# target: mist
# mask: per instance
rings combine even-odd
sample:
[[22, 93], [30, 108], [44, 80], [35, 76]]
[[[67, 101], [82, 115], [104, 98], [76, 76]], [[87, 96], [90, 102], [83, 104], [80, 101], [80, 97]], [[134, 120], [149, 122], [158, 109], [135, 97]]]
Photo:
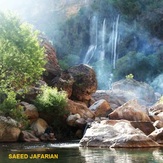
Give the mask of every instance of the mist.
[[134, 6], [130, 6], [129, 11], [125, 10], [123, 3], [116, 4], [116, 2], [109, 2], [97, 0], [96, 1], [90, 0], [81, 1], [76, 2], [75, 0], [63, 0], [58, 2], [58, 0], [34, 0], [36, 1], [28, 0], [0, 0], [0, 11], [12, 11], [18, 14], [21, 19], [30, 23], [37, 29], [41, 31], [53, 44], [57, 52], [58, 61], [67, 68], [81, 63], [87, 64], [93, 67], [96, 72], [98, 81], [98, 89], [105, 89], [103, 90], [111, 89], [112, 82], [125, 78], [126, 75], [133, 74], [135, 80], [147, 82], [152, 85], [158, 92], [162, 93], [162, 87], [159, 78], [163, 71], [162, 60], [162, 56], [163, 44], [162, 40], [163, 36], [161, 33], [162, 25], [160, 22], [161, 18], [161, 12], [157, 11], [160, 4], [155, 4], [154, 12], [150, 9], [154, 2], [150, 2], [152, 5], [148, 5], [144, 2], [139, 4], [132, 2]]

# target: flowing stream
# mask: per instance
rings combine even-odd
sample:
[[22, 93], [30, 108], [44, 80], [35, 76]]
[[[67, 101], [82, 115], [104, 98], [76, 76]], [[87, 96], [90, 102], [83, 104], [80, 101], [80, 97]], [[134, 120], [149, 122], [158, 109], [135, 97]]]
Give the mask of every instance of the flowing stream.
[[[155, 149], [149, 148], [120, 149], [98, 148], [85, 148], [79, 147], [79, 146], [78, 142], [58, 143], [44, 143], [40, 142], [38, 143], [6, 143], [0, 144], [0, 163], [17, 163], [21, 162], [26, 163], [47, 163], [51, 162], [62, 163], [162, 163], [163, 161], [163, 149], [159, 148], [153, 148]], [[29, 157], [35, 154], [50, 154], [59, 156], [57, 157], [59, 158], [45, 159], [41, 158], [43, 159], [37, 158], [32, 159]], [[11, 155], [15, 155], [16, 154], [25, 154], [29, 156], [27, 159], [9, 159], [10, 154]]]

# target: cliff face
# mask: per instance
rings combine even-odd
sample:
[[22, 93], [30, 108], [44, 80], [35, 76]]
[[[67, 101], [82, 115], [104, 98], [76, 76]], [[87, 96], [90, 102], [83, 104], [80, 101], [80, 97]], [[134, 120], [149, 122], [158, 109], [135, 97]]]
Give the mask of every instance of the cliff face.
[[58, 63], [57, 57], [56, 56], [56, 52], [52, 45], [45, 37], [41, 36], [40, 35], [41, 45], [42, 46], [45, 48], [45, 53], [47, 61], [46, 65], [45, 66], [46, 72], [45, 70], [44, 77], [43, 75], [45, 81], [48, 83], [55, 77], [60, 75], [61, 71], [61, 69]]

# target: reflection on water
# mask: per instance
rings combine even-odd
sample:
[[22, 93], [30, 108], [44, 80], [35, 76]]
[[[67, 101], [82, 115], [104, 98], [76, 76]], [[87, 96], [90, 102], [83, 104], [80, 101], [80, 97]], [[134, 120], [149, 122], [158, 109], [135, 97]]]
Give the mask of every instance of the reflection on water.
[[[96, 148], [80, 148], [77, 142], [70, 143], [53, 143], [55, 144], [47, 143], [22, 143], [0, 144], [0, 163], [17, 163], [21, 162], [26, 163], [47, 163], [51, 162], [55, 163], [163, 163], [163, 149], [159, 149], [157, 148], [153, 149], [149, 148], [137, 149], [110, 149], [104, 148], [106, 149]], [[8, 156], [10, 154], [28, 154], [29, 156], [32, 154], [58, 154], [59, 158], [57, 159], [26, 159], [22, 160], [14, 159], [9, 159]]]
[[136, 148], [132, 149], [131, 148], [129, 149], [100, 149], [80, 148], [81, 156], [85, 156], [85, 162], [88, 163], [100, 163], [98, 162], [105, 163], [143, 163], [163, 163], [163, 150], [159, 149], [149, 149], [145, 148], [141, 149]]

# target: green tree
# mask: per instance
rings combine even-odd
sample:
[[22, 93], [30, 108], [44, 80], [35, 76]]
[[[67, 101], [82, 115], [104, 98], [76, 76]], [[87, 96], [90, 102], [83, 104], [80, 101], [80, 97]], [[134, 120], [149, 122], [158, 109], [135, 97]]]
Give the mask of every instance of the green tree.
[[40, 46], [38, 39], [38, 35], [39, 33], [38, 31], [34, 31], [30, 25], [26, 23], [21, 22], [19, 18], [11, 13], [0, 13], [0, 87], [1, 91], [5, 92], [12, 91], [16, 91], [19, 89], [25, 88], [39, 79], [42, 74], [44, 70], [45, 61], [44, 48]]

